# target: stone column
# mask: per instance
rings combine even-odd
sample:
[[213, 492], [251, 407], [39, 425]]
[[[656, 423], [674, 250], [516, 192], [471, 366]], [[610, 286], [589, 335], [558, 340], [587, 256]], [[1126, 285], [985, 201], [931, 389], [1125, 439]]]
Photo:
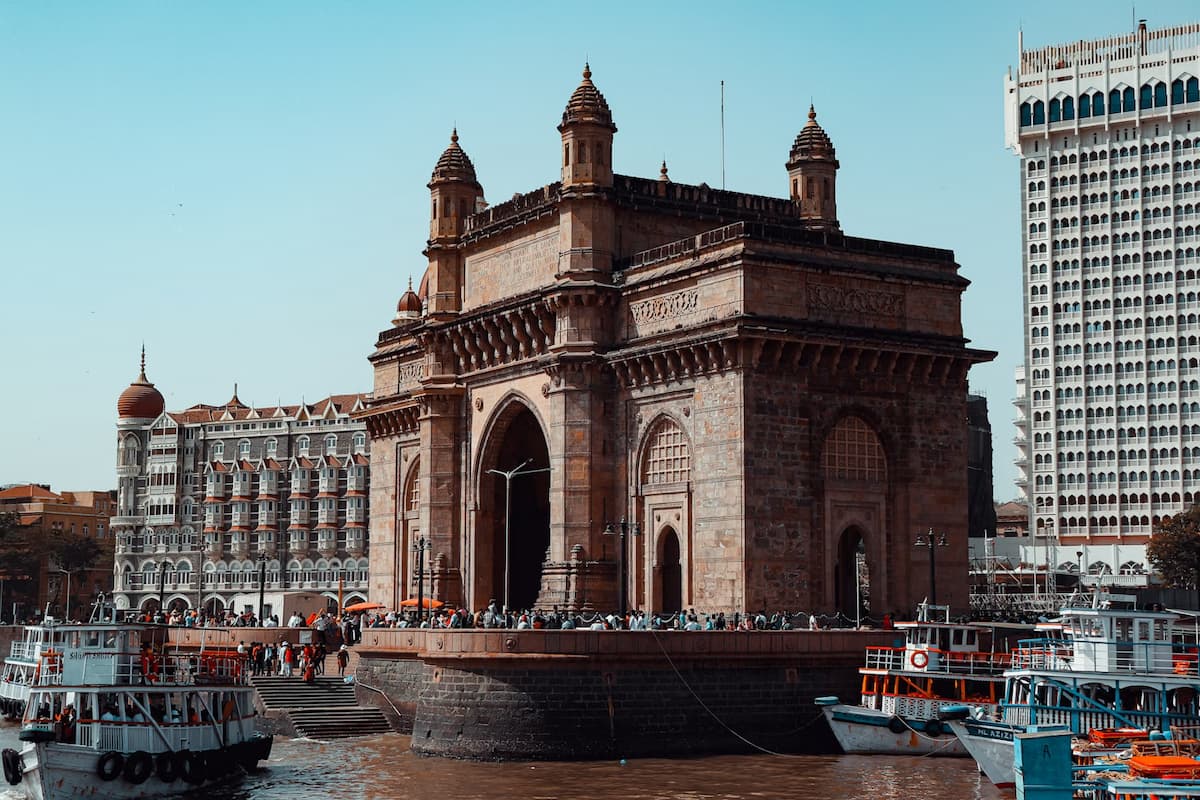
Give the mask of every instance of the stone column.
[[432, 545], [425, 559], [430, 596], [448, 603], [464, 604], [461, 568], [461, 510], [463, 493], [460, 478], [459, 454], [461, 450], [463, 407], [463, 390], [456, 387], [427, 387], [416, 393], [421, 405], [420, 428], [420, 529]]

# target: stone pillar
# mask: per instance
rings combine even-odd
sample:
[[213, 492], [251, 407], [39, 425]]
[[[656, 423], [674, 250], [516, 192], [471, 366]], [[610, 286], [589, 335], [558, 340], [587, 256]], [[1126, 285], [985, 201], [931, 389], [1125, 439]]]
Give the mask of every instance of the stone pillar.
[[459, 455], [461, 448], [463, 410], [463, 390], [456, 387], [427, 387], [416, 393], [421, 403], [420, 432], [420, 529], [432, 545], [426, 559], [431, 597], [454, 604], [464, 604], [461, 567], [461, 520], [460, 509], [463, 496]]

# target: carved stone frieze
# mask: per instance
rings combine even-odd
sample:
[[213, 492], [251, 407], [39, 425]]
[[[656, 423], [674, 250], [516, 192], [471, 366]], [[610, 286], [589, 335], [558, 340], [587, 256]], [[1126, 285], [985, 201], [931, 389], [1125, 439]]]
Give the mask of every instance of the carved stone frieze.
[[808, 288], [807, 300], [809, 311], [831, 311], [837, 313], [851, 313], [893, 317], [901, 315], [903, 308], [903, 295], [896, 293], [817, 284], [811, 284]]
[[684, 316], [697, 310], [699, 299], [699, 291], [695, 289], [687, 289], [630, 304], [630, 312], [634, 322], [638, 324], [645, 324]]

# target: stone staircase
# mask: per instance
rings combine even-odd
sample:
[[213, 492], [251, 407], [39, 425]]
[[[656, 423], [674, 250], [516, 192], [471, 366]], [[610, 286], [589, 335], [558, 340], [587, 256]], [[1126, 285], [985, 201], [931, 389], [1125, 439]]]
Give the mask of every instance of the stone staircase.
[[346, 684], [341, 677], [317, 677], [312, 683], [306, 683], [297, 677], [255, 676], [251, 681], [258, 694], [259, 701], [270, 717], [285, 717], [297, 735], [320, 740], [378, 734], [392, 731], [387, 719], [377, 707], [358, 706], [353, 685]]

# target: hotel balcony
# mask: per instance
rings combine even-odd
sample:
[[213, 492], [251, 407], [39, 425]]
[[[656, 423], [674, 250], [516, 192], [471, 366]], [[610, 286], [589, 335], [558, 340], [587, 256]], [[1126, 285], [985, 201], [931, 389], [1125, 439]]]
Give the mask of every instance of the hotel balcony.
[[364, 528], [346, 527], [346, 533], [347, 537], [346, 546], [348, 553], [355, 558], [361, 557], [365, 551], [365, 543], [366, 537]]
[[319, 528], [317, 531], [317, 548], [321, 555], [327, 558], [331, 557], [337, 553], [337, 531], [336, 527]]
[[289, 552], [293, 554], [300, 554], [307, 553], [310, 547], [309, 542], [309, 532], [307, 528], [301, 529], [290, 528], [287, 537]]
[[222, 534], [218, 533], [205, 533], [205, 547], [204, 551], [206, 556], [211, 559], [217, 559], [223, 556], [224, 552], [224, 547]]
[[130, 515], [126, 516], [115, 516], [110, 518], [110, 527], [136, 527], [144, 524], [145, 517], [141, 515]]

